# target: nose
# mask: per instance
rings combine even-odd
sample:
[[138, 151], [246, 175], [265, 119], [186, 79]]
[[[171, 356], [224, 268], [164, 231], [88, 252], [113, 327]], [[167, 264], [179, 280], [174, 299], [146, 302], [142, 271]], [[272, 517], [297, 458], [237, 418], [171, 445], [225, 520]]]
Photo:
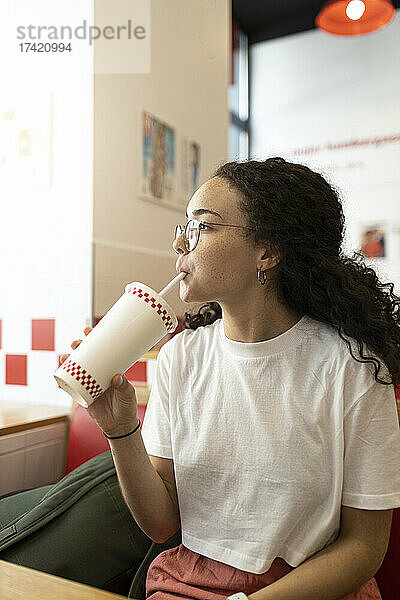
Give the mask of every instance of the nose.
[[174, 250], [177, 254], [183, 254], [188, 253], [185, 246], [184, 241], [184, 236], [183, 231], [174, 241], [172, 245], [172, 246]]

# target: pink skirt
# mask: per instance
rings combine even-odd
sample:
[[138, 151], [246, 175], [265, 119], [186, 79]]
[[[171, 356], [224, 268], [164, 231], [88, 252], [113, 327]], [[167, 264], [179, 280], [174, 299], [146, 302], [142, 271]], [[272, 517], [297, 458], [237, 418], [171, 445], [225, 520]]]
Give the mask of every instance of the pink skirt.
[[[162, 552], [153, 560], [148, 569], [146, 581], [146, 600], [224, 600], [230, 595], [242, 590], [247, 596], [269, 585], [291, 571], [293, 567], [289, 565], [282, 558], [276, 558], [267, 572], [260, 574], [249, 573], [201, 555], [190, 550], [181, 544], [176, 547]], [[357, 590], [345, 596], [340, 600], [382, 600], [375, 578], [372, 578]]]

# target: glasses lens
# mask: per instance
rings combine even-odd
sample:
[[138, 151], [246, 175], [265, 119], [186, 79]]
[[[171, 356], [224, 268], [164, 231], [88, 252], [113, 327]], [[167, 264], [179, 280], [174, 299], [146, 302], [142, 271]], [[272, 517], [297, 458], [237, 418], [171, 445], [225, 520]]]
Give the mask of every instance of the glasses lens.
[[189, 251], [192, 251], [196, 246], [198, 240], [199, 230], [199, 223], [191, 220], [188, 223], [185, 230], [185, 235], [186, 241], [188, 248]]

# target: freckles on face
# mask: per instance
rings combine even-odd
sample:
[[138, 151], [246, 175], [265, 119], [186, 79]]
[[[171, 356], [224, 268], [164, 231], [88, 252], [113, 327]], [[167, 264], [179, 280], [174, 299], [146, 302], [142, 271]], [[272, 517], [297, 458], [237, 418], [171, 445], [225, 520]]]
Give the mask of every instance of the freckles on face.
[[[232, 285], [237, 282], [242, 288], [249, 269], [249, 263], [252, 257], [248, 243], [244, 238], [242, 229], [224, 226], [217, 223], [239, 225], [245, 224], [244, 216], [239, 209], [237, 192], [231, 188], [227, 182], [220, 178], [212, 178], [203, 184], [194, 194], [187, 208], [187, 218], [193, 217], [205, 222], [215, 223], [200, 231], [199, 241], [195, 249], [188, 255], [186, 263], [190, 268], [193, 275], [191, 279], [193, 285], [200, 284], [205, 287], [218, 285], [218, 283]], [[196, 217], [196, 210], [205, 208], [217, 211], [220, 216], [205, 214]]]
[[193, 268], [200, 280], [206, 281], [212, 285], [221, 283], [225, 285], [234, 283], [236, 285], [246, 278], [249, 269], [248, 264], [249, 256], [247, 247], [236, 231], [232, 235], [232, 230], [225, 229], [225, 231], [215, 228], [211, 231], [206, 233], [194, 252], [198, 254], [192, 258]]

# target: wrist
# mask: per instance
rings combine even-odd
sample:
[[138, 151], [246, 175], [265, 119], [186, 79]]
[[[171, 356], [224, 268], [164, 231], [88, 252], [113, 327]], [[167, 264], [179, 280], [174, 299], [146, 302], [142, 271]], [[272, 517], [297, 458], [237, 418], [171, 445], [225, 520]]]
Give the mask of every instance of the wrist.
[[138, 431], [139, 431], [141, 423], [139, 419], [137, 419], [136, 425], [132, 426], [127, 426], [118, 430], [114, 430], [113, 432], [107, 432], [103, 431], [104, 436], [108, 439], [113, 440], [123, 439], [130, 436]]

